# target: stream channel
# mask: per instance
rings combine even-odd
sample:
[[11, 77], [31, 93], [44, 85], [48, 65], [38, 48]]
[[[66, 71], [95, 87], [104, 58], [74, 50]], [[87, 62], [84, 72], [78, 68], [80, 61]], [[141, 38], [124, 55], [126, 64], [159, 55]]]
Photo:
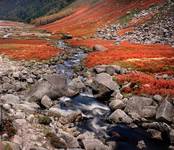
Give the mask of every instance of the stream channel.
[[[131, 128], [127, 126], [124, 124], [113, 124], [109, 123], [107, 119], [111, 112], [109, 107], [106, 105], [96, 100], [94, 97], [81, 93], [81, 94], [73, 98], [69, 98], [65, 97], [61, 98], [59, 103], [59, 107], [61, 111], [67, 114], [74, 112], [81, 112], [86, 119], [78, 124], [77, 126], [80, 132], [82, 133], [88, 131], [94, 132], [96, 136], [100, 139], [104, 139], [107, 141], [116, 141], [117, 145], [117, 146], [116, 150], [138, 150], [137, 145], [139, 140], [140, 142], [142, 139], [145, 143], [147, 147], [145, 148], [148, 150], [167, 150], [168, 145], [168, 141], [161, 141], [155, 140], [150, 138], [150, 136], [146, 131], [141, 128]], [[57, 46], [62, 49], [68, 51], [72, 51], [71, 55], [61, 64], [57, 64], [57, 73], [65, 75], [68, 80], [70, 80], [73, 78], [74, 72], [73, 70], [74, 66], [79, 66], [81, 62], [85, 57], [87, 55], [82, 49], [78, 48], [74, 48], [67, 45], [62, 39], [57, 42]], [[83, 77], [81, 77], [82, 79], [83, 81]]]

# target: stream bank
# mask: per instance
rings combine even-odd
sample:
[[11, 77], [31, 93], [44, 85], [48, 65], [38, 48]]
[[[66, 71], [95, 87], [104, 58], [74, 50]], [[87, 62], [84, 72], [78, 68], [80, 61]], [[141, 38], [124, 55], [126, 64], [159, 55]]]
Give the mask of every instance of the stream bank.
[[[62, 41], [58, 41], [58, 46], [64, 49], [65, 53], [59, 58], [59, 61], [54, 60], [52, 63], [48, 62], [43, 64], [35, 62], [29, 63], [22, 62], [16, 65], [17, 67], [12, 70], [5, 71], [0, 78], [3, 85], [1, 93], [1, 101], [3, 105], [4, 112], [11, 118], [16, 131], [11, 141], [11, 145], [15, 143], [20, 149], [25, 149], [30, 150], [34, 148], [37, 149], [47, 149], [51, 150], [58, 149], [90, 149], [106, 150], [119, 149], [117, 150], [128, 149], [134, 150], [141, 149], [146, 149], [151, 150], [159, 149], [163, 150], [168, 148], [169, 144], [168, 136], [169, 136], [170, 129], [166, 122], [154, 122], [155, 119], [151, 119], [156, 115], [153, 110], [157, 108], [159, 104], [153, 99], [140, 96], [127, 98], [121, 94], [119, 85], [114, 81], [112, 79], [113, 72], [118, 74], [122, 72], [120, 67], [116, 66], [98, 66], [92, 69], [88, 70], [81, 64], [86, 54], [81, 48], [73, 48], [67, 45]], [[4, 140], [8, 140], [8, 132], [2, 135]], [[139, 113], [139, 108], [147, 110], [144, 114]], [[25, 94], [28, 89], [32, 89], [29, 93]], [[76, 67], [81, 69], [74, 70]]]

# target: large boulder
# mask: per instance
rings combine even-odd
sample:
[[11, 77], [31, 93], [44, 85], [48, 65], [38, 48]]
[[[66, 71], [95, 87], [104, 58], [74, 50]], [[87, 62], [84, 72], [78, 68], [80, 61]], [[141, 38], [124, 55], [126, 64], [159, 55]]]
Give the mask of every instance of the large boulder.
[[2, 96], [0, 97], [2, 98], [0, 98], [2, 102], [8, 104], [15, 105], [20, 103], [20, 101], [19, 97], [12, 94], [7, 94]]
[[170, 101], [164, 100], [160, 105], [158, 109], [157, 108], [156, 119], [158, 120], [166, 122], [171, 122], [174, 115], [173, 114], [174, 110], [174, 106], [169, 102]]
[[100, 73], [102, 73], [106, 71], [106, 66], [104, 65], [99, 65], [94, 67], [94, 71], [99, 74]]
[[54, 99], [64, 96], [73, 96], [73, 94], [76, 94], [71, 90], [69, 90], [67, 84], [66, 80], [64, 76], [55, 74], [55, 75], [48, 76], [45, 80], [38, 82], [32, 89], [29, 94], [29, 96], [28, 100], [31, 101], [36, 101], [41, 100], [44, 95], [46, 95], [52, 99]]
[[124, 102], [122, 101], [124, 100], [116, 99], [114, 100], [113, 100], [109, 103], [109, 107], [113, 110], [119, 109], [123, 109], [125, 106]]
[[102, 143], [100, 140], [96, 139], [85, 139], [82, 141], [84, 146], [85, 150], [109, 150], [110, 148]]
[[119, 90], [119, 86], [114, 80], [113, 82], [113, 77], [110, 75], [106, 73], [99, 73], [101, 74], [97, 74], [95, 80], [96, 82], [103, 85], [109, 89], [113, 91], [118, 90]]
[[90, 85], [93, 93], [95, 97], [96, 98], [100, 100], [105, 101], [109, 100], [111, 95], [114, 91], [118, 92], [119, 90], [119, 86], [114, 80], [113, 82], [112, 76], [108, 75], [110, 74], [104, 73], [99, 73], [101, 74], [97, 74], [92, 84]]
[[28, 114], [36, 112], [40, 107], [38, 104], [32, 102], [32, 103], [25, 101], [21, 103], [16, 105], [15, 108], [17, 110], [22, 110], [24, 112]]
[[149, 118], [154, 116], [156, 112], [155, 110], [156, 110], [155, 106], [153, 107], [149, 107], [152, 106], [153, 100], [153, 99], [145, 97], [138, 96], [134, 96], [128, 100], [127, 103], [125, 110], [125, 112], [132, 116], [134, 118], [136, 115], [137, 117], [136, 119], [144, 117]]
[[67, 144], [68, 149], [69, 148], [73, 148], [71, 149], [75, 148], [73, 149], [77, 148], [80, 148], [79, 144], [77, 140], [78, 139], [74, 137], [70, 134], [66, 132], [63, 132], [63, 130], [60, 134], [61, 138], [64, 139]]
[[108, 73], [110, 75], [114, 75], [115, 74], [115, 70], [114, 66], [107, 66], [106, 69], [106, 73]]
[[96, 44], [93, 48], [94, 51], [104, 51], [108, 49], [102, 45]]
[[81, 134], [77, 137], [78, 141], [82, 141], [80, 142], [82, 143], [85, 150], [110, 150], [110, 147], [109, 147], [102, 142], [98, 139], [96, 139], [94, 133], [90, 132], [83, 132], [85, 133]]
[[95, 98], [101, 101], [105, 101], [109, 100], [111, 95], [111, 94], [114, 92], [105, 86], [94, 81], [90, 86], [91, 86], [92, 92]]
[[109, 120], [116, 123], [125, 123], [129, 124], [133, 122], [133, 120], [123, 111], [119, 109], [118, 109], [112, 113], [109, 117]]
[[2, 141], [4, 142], [0, 142], [0, 149], [3, 150], [20, 150], [20, 148], [21, 150], [20, 145], [18, 145], [18, 144], [7, 141]]
[[70, 89], [75, 92], [78, 93], [83, 89], [85, 88], [85, 86], [81, 79], [80, 78], [79, 76], [78, 78], [74, 78], [70, 83], [68, 83], [69, 90]]
[[50, 108], [53, 104], [52, 100], [46, 95], [44, 96], [43, 96], [41, 100], [41, 104], [46, 108]]

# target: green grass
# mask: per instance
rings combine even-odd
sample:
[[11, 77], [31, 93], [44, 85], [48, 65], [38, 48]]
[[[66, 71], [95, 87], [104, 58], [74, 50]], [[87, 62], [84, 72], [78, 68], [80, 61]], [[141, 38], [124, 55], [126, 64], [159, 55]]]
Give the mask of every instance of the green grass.
[[135, 9], [131, 11], [126, 14], [126, 15], [119, 18], [119, 23], [122, 25], [130, 23], [128, 22], [131, 21], [134, 16], [140, 12], [140, 10], [139, 9]]

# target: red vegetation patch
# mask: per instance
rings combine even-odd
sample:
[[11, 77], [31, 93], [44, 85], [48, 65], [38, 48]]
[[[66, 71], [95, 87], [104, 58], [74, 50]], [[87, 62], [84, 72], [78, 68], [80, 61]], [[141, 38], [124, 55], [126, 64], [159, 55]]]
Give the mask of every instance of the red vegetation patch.
[[174, 76], [174, 58], [165, 58], [163, 59], [145, 59], [144, 61], [144, 59], [133, 61], [122, 61], [117, 63], [118, 65], [129, 68], [132, 68], [139, 71], [150, 73], [159, 73], [166, 74], [166, 73], [171, 75], [173, 74]]
[[[94, 52], [90, 53], [86, 59], [86, 63], [87, 67], [92, 67], [97, 65], [106, 64], [113, 64], [119, 61], [124, 61], [128, 59], [133, 59], [152, 58], [170, 58], [174, 57], [174, 48], [171, 47], [167, 45], [159, 45], [161, 44], [151, 45], [133, 44], [127, 42], [123, 42], [119, 45], [114, 45], [114, 44], [111, 40], [110, 43], [108, 45], [106, 44], [105, 40], [103, 45], [108, 48], [108, 50], [100, 52]], [[92, 41], [91, 43], [88, 43], [82, 42], [86, 45], [84, 46], [92, 45]], [[101, 42], [102, 41], [98, 42], [101, 43]], [[130, 60], [132, 61], [134, 60]]]
[[131, 82], [131, 86], [126, 88], [123, 88], [123, 92], [129, 93], [142, 94], [149, 94], [153, 95], [156, 94], [165, 95], [174, 96], [174, 80], [171, 80], [157, 79], [154, 77], [153, 76], [138, 72], [133, 72], [131, 73], [130, 73], [122, 75], [118, 75], [117, 74], [116, 79], [120, 84], [124, 84], [124, 82]]
[[9, 39], [0, 39], [0, 44], [29, 44], [33, 45], [46, 44], [50, 44], [44, 40], [36, 40], [38, 39], [32, 40], [23, 40]]
[[69, 16], [63, 18], [53, 23], [39, 27], [42, 29], [44, 29], [54, 33], [69, 33], [73, 35], [74, 36], [79, 36], [94, 34], [97, 28], [110, 23], [114, 22], [120, 18], [122, 16], [126, 15], [127, 11], [129, 11], [133, 10], [137, 8], [141, 9], [145, 9], [154, 4], [164, 2], [164, 0], [141, 0], [143, 1], [136, 0], [131, 2], [127, 1], [126, 2], [111, 0], [103, 0], [101, 3], [100, 1], [97, 3], [92, 5], [88, 5], [79, 7], [76, 11]]
[[20, 60], [33, 60], [31, 59], [39, 60], [43, 60], [48, 59], [52, 57], [53, 57], [58, 54], [59, 50], [56, 48], [50, 45], [51, 44], [46, 41], [42, 40], [13, 40], [7, 39], [5, 40], [1, 39], [0, 42], [0, 54], [4, 54], [13, 59]]
[[121, 36], [125, 35], [126, 33], [134, 31], [134, 28], [133, 27], [130, 27], [122, 29], [117, 32], [118, 35]]

